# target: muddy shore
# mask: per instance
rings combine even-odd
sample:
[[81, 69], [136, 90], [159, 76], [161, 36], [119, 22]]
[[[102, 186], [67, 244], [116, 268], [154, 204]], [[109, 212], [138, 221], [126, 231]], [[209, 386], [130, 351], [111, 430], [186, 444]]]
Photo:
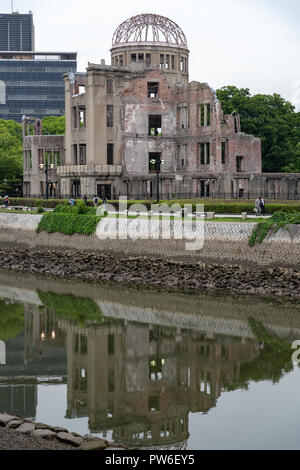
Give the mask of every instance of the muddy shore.
[[17, 248], [1, 248], [0, 253], [0, 268], [9, 270], [39, 274], [62, 279], [86, 280], [94, 283], [106, 281], [138, 286], [152, 286], [170, 290], [193, 291], [221, 291], [243, 294], [251, 294], [300, 299], [300, 266], [297, 270], [281, 268], [248, 270], [247, 268], [236, 265], [206, 265], [200, 262], [166, 260], [158, 257], [130, 257], [112, 253], [81, 252], [73, 250], [33, 250]]

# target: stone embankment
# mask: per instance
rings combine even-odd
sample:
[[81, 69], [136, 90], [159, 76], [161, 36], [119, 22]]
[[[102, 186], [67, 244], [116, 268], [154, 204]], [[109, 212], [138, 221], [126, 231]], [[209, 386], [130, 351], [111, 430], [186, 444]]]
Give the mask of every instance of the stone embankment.
[[63, 428], [50, 426], [42, 423], [36, 423], [26, 419], [2, 413], [0, 416], [0, 450], [88, 450], [92, 451], [101, 450], [126, 450], [125, 447], [97, 438], [91, 435], [82, 436], [76, 433], [70, 433], [67, 429]]
[[112, 281], [131, 284], [190, 290], [223, 290], [239, 293], [271, 295], [300, 298], [300, 225], [292, 225], [272, 235], [261, 244], [250, 248], [248, 241], [255, 225], [247, 223], [227, 223], [205, 222], [203, 231], [204, 239], [204, 247], [195, 251], [187, 249], [187, 245], [192, 239], [193, 230], [183, 238], [177, 239], [175, 235], [177, 226], [170, 226], [170, 239], [164, 239], [163, 227], [160, 227], [160, 239], [147, 238], [148, 221], [143, 220], [138, 228], [139, 239], [123, 238], [113, 239], [114, 219], [105, 219], [107, 238], [102, 238], [104, 228], [99, 225], [95, 235], [89, 236], [75, 234], [71, 236], [60, 233], [35, 232], [41, 216], [10, 214], [0, 214], [0, 267], [16, 271], [37, 273], [67, 279], [76, 279], [92, 281]]
[[0, 268], [9, 269], [15, 271], [40, 274], [65, 279], [86, 280], [92, 282], [110, 281], [141, 286], [150, 286], [180, 290], [197, 290], [226, 291], [241, 294], [255, 294], [272, 296], [300, 298], [300, 270], [283, 268], [248, 269], [237, 265], [221, 265], [215, 264], [207, 265], [201, 262], [167, 260], [163, 258], [117, 256], [116, 254], [93, 253], [68, 250], [32, 250], [16, 248], [0, 249]]

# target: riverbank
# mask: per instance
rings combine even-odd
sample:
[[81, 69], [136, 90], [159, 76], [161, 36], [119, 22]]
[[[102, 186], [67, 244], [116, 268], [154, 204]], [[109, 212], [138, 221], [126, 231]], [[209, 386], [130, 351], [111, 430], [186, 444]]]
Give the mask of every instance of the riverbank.
[[300, 270], [283, 268], [264, 268], [250, 269], [237, 265], [205, 264], [196, 260], [182, 261], [170, 260], [157, 256], [148, 257], [138, 256], [134, 257], [123, 254], [91, 252], [83, 252], [75, 250], [55, 250], [15, 248], [0, 248], [0, 268], [17, 272], [40, 274], [50, 277], [68, 280], [80, 280], [98, 283], [105, 281], [111, 281], [127, 285], [155, 287], [178, 291], [214, 291], [291, 298], [300, 299]]
[[25, 450], [34, 451], [39, 450], [69, 451], [78, 450], [85, 451], [108, 450], [126, 450], [127, 448], [118, 445], [114, 443], [99, 439], [91, 435], [82, 436], [76, 433], [70, 433], [67, 429], [63, 428], [55, 427], [41, 423], [36, 423], [32, 421], [16, 416], [9, 415], [4, 413], [0, 413], [0, 450]]

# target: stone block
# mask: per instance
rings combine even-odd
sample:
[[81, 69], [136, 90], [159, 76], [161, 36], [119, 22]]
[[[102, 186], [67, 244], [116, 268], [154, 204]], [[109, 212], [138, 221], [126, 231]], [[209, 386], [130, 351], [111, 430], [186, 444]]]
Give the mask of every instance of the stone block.
[[35, 424], [27, 422], [24, 423], [15, 430], [24, 434], [28, 434], [35, 430]]
[[247, 220], [248, 217], [248, 213], [247, 212], [243, 212], [242, 214], [242, 218], [243, 220]]
[[84, 439], [81, 437], [77, 437], [70, 433], [61, 432], [56, 435], [58, 440], [64, 443], [69, 444], [75, 447], [79, 447], [82, 443], [83, 445]]
[[0, 426], [5, 426], [11, 421], [16, 419], [16, 417], [11, 415], [5, 414], [0, 414]]
[[42, 438], [45, 439], [50, 440], [54, 439], [57, 435], [57, 434], [49, 429], [35, 429], [31, 434], [31, 436], [38, 438]]
[[215, 218], [215, 213], [213, 212], [208, 212], [207, 215], [207, 219], [210, 220], [211, 220]]
[[9, 422], [6, 426], [7, 429], [15, 429], [17, 428], [24, 423], [24, 420], [20, 419], [14, 419], [16, 420], [9, 421]]
[[96, 439], [98, 440], [96, 440], [85, 442], [84, 443], [80, 445], [79, 450], [88, 450], [92, 451], [99, 450], [103, 450], [107, 448], [108, 447], [107, 442], [100, 440]]

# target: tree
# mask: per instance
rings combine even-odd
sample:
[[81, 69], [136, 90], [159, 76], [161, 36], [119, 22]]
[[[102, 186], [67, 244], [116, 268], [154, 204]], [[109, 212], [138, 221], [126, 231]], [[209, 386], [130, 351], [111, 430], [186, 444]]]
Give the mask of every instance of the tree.
[[54, 116], [50, 116], [42, 119], [43, 135], [64, 135], [65, 133], [65, 116], [59, 117]]
[[217, 90], [217, 97], [221, 101], [223, 108], [225, 114], [231, 114], [234, 110], [240, 114], [241, 120], [242, 131], [255, 136], [261, 138], [262, 142], [263, 171], [268, 172], [300, 172], [299, 144], [300, 142], [300, 113], [295, 112], [295, 107], [278, 94], [269, 95], [259, 94], [251, 96], [249, 88], [243, 88], [239, 89], [233, 86], [228, 86]]
[[8, 120], [0, 120], [0, 193], [6, 192], [13, 193], [17, 187], [21, 187], [23, 174], [23, 159], [22, 136], [22, 126], [14, 121]]

